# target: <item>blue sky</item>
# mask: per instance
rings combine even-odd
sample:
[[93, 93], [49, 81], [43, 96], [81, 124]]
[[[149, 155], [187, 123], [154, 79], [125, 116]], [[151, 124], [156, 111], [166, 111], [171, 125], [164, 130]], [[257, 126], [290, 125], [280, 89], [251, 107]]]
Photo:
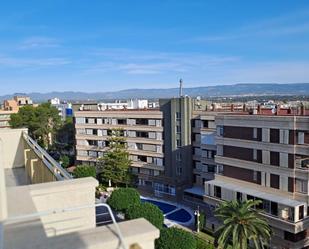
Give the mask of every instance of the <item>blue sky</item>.
[[186, 87], [255, 82], [276, 82], [280, 83], [309, 82], [309, 2], [305, 0], [242, 0], [211, 1], [205, 0], [92, 0], [12, 1], [1, 2], [0, 13], [0, 95], [17, 92], [41, 92], [70, 90], [91, 92], [110, 91], [132, 88], [166, 88], [178, 86], [179, 77], [183, 78]]

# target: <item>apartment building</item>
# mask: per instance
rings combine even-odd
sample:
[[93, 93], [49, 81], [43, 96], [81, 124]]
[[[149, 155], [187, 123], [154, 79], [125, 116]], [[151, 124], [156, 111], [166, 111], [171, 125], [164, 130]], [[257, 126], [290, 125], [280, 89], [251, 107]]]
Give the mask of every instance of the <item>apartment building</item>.
[[11, 114], [16, 113], [15, 111], [6, 111], [0, 110], [0, 128], [6, 128], [10, 127], [10, 124], [9, 123]]
[[154, 242], [159, 236], [159, 230], [144, 219], [126, 221], [119, 223], [113, 222], [109, 225], [103, 225], [98, 223], [100, 217], [95, 208], [102, 208], [112, 217], [111, 211], [103, 204], [95, 203], [95, 189], [98, 184], [97, 180], [91, 177], [78, 179], [74, 179], [29, 136], [26, 129], [0, 129], [0, 249], [42, 249], [46, 248], [85, 249], [102, 249], [129, 248], [133, 243], [144, 249], [154, 249]]
[[159, 104], [160, 108], [154, 108], [111, 110], [98, 110], [96, 107], [75, 111], [76, 147], [76, 159], [78, 163], [86, 163], [94, 165], [108, 148], [108, 139], [113, 128], [121, 128], [123, 131], [123, 135], [126, 139], [127, 147], [129, 153], [132, 160], [132, 172], [137, 175], [139, 189], [155, 196], [180, 200], [184, 189], [191, 186], [192, 182], [192, 157], [191, 134], [191, 126], [192, 110], [205, 108], [203, 101], [192, 99], [188, 97], [180, 97], [182, 98], [164, 99], [160, 99]]
[[14, 99], [4, 100], [3, 105], [4, 110], [9, 111], [13, 111], [17, 112], [18, 111], [20, 107], [27, 105], [33, 105], [33, 103], [30, 97], [26, 96], [15, 96], [12, 98]]
[[205, 182], [205, 194], [204, 201], [214, 206], [223, 200], [238, 200], [255, 199], [263, 201], [257, 208], [262, 210], [261, 214], [267, 219], [273, 231], [271, 242], [271, 248], [309, 248], [309, 242], [308, 238], [309, 230], [308, 188], [309, 174], [309, 116], [302, 106], [300, 110], [279, 110], [262, 110], [258, 107], [256, 111], [251, 114], [218, 114], [215, 119], [216, 129], [216, 136], [215, 140], [217, 148], [215, 159], [217, 169], [214, 180]]

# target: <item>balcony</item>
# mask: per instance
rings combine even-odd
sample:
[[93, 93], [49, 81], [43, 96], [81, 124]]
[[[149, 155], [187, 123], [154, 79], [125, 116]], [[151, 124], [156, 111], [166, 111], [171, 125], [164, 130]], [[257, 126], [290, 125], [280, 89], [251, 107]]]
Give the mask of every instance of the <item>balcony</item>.
[[154, 249], [154, 239], [159, 238], [159, 231], [144, 219], [140, 219], [116, 223], [111, 212], [107, 207], [103, 207], [110, 212], [106, 213], [111, 220], [111, 225], [99, 226], [96, 211], [96, 207], [104, 204], [95, 204], [95, 189], [98, 184], [97, 180], [93, 178], [74, 179], [29, 136], [26, 129], [2, 129], [0, 133], [0, 249], [34, 249], [53, 248], [58, 249], [62, 248], [69, 249], [78, 248], [105, 249], [127, 248], [135, 242], [144, 249]]
[[300, 206], [307, 207], [307, 203], [293, 199], [293, 196], [278, 190], [273, 190], [269, 188], [239, 180], [233, 179], [223, 176], [215, 175], [215, 179], [205, 183], [205, 190], [206, 196], [203, 197], [205, 201], [213, 205], [223, 200], [232, 200], [237, 198], [237, 193], [241, 193], [242, 199], [257, 199], [263, 201], [262, 207], [258, 207], [261, 213], [268, 221], [270, 225], [294, 233], [302, 231], [304, 227], [308, 226], [309, 219], [306, 217], [301, 218], [297, 215]]

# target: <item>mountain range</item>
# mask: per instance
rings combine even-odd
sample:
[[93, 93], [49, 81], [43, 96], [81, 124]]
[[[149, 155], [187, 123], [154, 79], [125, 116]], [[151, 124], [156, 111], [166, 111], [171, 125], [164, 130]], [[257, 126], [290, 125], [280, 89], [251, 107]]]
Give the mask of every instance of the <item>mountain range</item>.
[[[222, 85], [185, 88], [183, 90], [183, 94], [193, 97], [199, 96], [204, 97], [230, 97], [247, 96], [280, 95], [309, 95], [309, 83], [291, 83], [287, 84], [267, 83], [260, 84], [252, 83], [246, 84]], [[175, 97], [179, 95], [179, 88], [168, 88], [166, 89], [130, 89], [111, 92], [102, 92], [90, 93], [74, 91], [39, 93], [35, 92], [29, 93], [17, 93], [10, 95], [6, 95], [0, 96], [0, 101], [11, 98], [15, 95], [28, 95], [36, 102], [46, 101], [49, 99], [57, 97], [63, 100], [73, 101], [84, 100], [112, 100], [119, 99], [142, 98], [151, 99]]]

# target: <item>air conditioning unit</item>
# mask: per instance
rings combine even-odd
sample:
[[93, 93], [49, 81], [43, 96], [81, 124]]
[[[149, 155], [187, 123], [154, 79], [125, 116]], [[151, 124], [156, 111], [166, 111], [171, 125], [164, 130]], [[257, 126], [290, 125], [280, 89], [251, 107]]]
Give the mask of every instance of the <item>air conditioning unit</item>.
[[298, 168], [309, 168], [309, 157], [305, 158], [296, 158], [295, 162], [295, 166]]

